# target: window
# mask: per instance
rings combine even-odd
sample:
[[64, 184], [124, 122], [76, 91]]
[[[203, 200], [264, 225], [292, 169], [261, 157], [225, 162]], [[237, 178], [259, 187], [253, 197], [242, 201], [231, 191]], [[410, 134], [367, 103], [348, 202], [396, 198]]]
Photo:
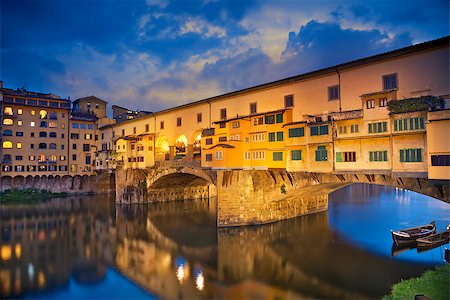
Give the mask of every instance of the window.
[[12, 107], [5, 107], [4, 110], [4, 115], [11, 115], [11, 116], [13, 115], [13, 111]]
[[62, 113], [61, 116], [64, 120], [65, 117], [65, 113]]
[[206, 146], [207, 145], [211, 145], [213, 143], [213, 139], [211, 138], [206, 138], [205, 141]]
[[263, 117], [257, 117], [253, 119], [253, 125], [262, 125], [263, 123]]
[[40, 128], [47, 128], [48, 126], [47, 122], [45, 121], [41, 121], [40, 124]]
[[264, 133], [254, 133], [256, 134], [252, 134], [252, 141], [255, 142], [260, 142], [265, 140], [264, 135]]
[[283, 152], [273, 152], [273, 161], [282, 161], [283, 159]]
[[47, 170], [47, 166], [45, 165], [39, 165], [38, 167], [38, 171], [42, 172], [46, 172]]
[[223, 158], [223, 153], [222, 151], [218, 151], [216, 152], [215, 153], [215, 160], [222, 160]]
[[220, 128], [226, 128], [226, 123], [224, 122], [220, 122], [219, 125]]
[[338, 129], [339, 134], [346, 134], [347, 132], [347, 126], [339, 126]]
[[66, 172], [67, 170], [67, 166], [65, 165], [61, 165], [58, 167], [59, 171], [61, 171]]
[[414, 117], [410, 118], [398, 119], [394, 120], [394, 131], [399, 131], [416, 130], [420, 130], [425, 129], [425, 122], [424, 117]]
[[313, 136], [324, 135], [328, 135], [328, 125], [323, 125], [319, 126], [314, 126], [310, 127], [310, 135]]
[[49, 135], [50, 138], [56, 138], [57, 136], [56, 132], [50, 132]]
[[39, 143], [39, 149], [47, 149], [47, 144], [45, 143]]
[[265, 160], [265, 151], [254, 151], [252, 152], [253, 160]]
[[270, 142], [274, 142], [275, 140], [275, 132], [271, 132], [269, 133], [268, 134], [268, 141]]
[[355, 162], [356, 160], [356, 152], [336, 152], [336, 162]]
[[36, 115], [36, 111], [35, 110], [31, 110], [30, 112], [32, 116], [35, 116]]
[[87, 126], [89, 130], [95, 129], [94, 128], [94, 124], [88, 124]]
[[375, 123], [372, 123], [368, 124], [368, 132], [371, 133], [378, 133], [387, 132], [387, 122], [379, 122]]
[[281, 112], [280, 114], [276, 114], [276, 123], [283, 123], [283, 115]]
[[335, 85], [335, 86], [328, 87], [328, 100], [330, 101], [334, 100], [338, 100], [339, 98], [339, 85]]
[[[149, 124], [145, 124], [145, 132], [149, 132]], [[104, 139], [104, 135], [103, 132], [101, 136], [102, 140]]]
[[133, 134], [136, 134], [136, 127], [133, 127]]
[[386, 107], [387, 105], [387, 98], [383, 98], [379, 99], [379, 107]]
[[207, 161], [212, 161], [212, 154], [206, 154], [206, 158], [205, 156], [206, 160]]
[[3, 136], [12, 136], [12, 130], [4, 130], [3, 132]]
[[327, 161], [328, 159], [327, 155], [327, 151], [326, 146], [318, 146], [316, 151], [315, 152], [315, 160], [318, 161]]
[[79, 128], [79, 124], [77, 123], [72, 123], [72, 128], [74, 129], [78, 129]]
[[227, 137], [226, 136], [223, 136], [219, 137], [218, 141], [220, 142], [224, 142], [227, 141]]
[[31, 121], [30, 124], [31, 127], [35, 127], [35, 122], [33, 121]]
[[91, 140], [92, 138], [92, 134], [85, 134], [84, 136], [85, 140]]
[[33, 155], [31, 155], [27, 158], [31, 161], [33, 161], [37, 158]]
[[47, 119], [47, 114], [48, 114], [46, 110], [40, 110], [39, 115], [40, 119]]
[[294, 101], [294, 97], [291, 93], [291, 95], [288, 95], [284, 96], [284, 104], [285, 108], [292, 108], [293, 106]]
[[34, 149], [34, 144], [30, 144], [30, 149]]
[[13, 145], [14, 144], [10, 141], [4, 141], [3, 144], [3, 149], [12, 149]]
[[90, 163], [91, 165], [91, 156], [86, 156], [85, 159], [85, 164], [89, 165]]
[[249, 152], [245, 152], [244, 155], [244, 160], [250, 160], [251, 158], [251, 153]]
[[232, 128], [239, 128], [240, 126], [240, 122], [239, 121], [235, 121], [233, 122], [232, 123]]
[[182, 125], [182, 121], [181, 117], [177, 117], [177, 125], [178, 127]]
[[57, 120], [57, 112], [50, 112], [49, 115], [49, 119], [52, 120]]
[[197, 113], [197, 123], [201, 123], [202, 121], [202, 113]]
[[66, 160], [66, 156], [62, 155], [61, 157], [60, 155], [60, 161], [65, 161]]
[[18, 108], [18, 115], [22, 115], [23, 114], [23, 110], [20, 108]]
[[266, 115], [265, 118], [265, 124], [274, 124], [275, 122], [275, 115]]
[[20, 120], [18, 120], [17, 123], [18, 126], [22, 126], [23, 122]]
[[13, 120], [8, 118], [5, 118], [3, 121], [3, 125], [13, 125]]
[[350, 131], [351, 133], [355, 133], [359, 132], [359, 126], [358, 124], [354, 124], [350, 126]]
[[77, 172], [77, 165], [71, 164], [70, 167], [70, 172]]
[[125, 130], [123, 128], [121, 132], [123, 137], [124, 135], [125, 137]]
[[86, 124], [82, 123], [83, 124], [79, 124], [79, 128], [82, 129], [86, 129], [87, 128]]
[[30, 137], [35, 137], [35, 133], [33, 132], [31, 132], [30, 135]]
[[450, 166], [450, 155], [446, 154], [444, 155], [431, 155], [431, 165], [434, 166]]
[[21, 172], [25, 171], [25, 170], [24, 166], [20, 165], [16, 165], [18, 166], [15, 166], [15, 171], [17, 172]]
[[15, 156], [15, 159], [20, 161], [23, 160], [23, 156]]
[[164, 121], [161, 121], [160, 124], [160, 129], [164, 129]]
[[300, 150], [291, 150], [291, 160], [295, 161], [302, 160], [302, 151]]
[[383, 90], [397, 89], [398, 87], [397, 74], [395, 73], [396, 74], [391, 74], [382, 76], [383, 86]]
[[288, 130], [288, 136], [289, 138], [302, 137], [304, 136], [304, 127], [300, 127], [296, 128], [292, 128]]
[[422, 149], [420, 148], [416, 148], [418, 149], [401, 149], [400, 152], [400, 162], [422, 162]]
[[386, 149], [385, 151], [369, 151], [369, 161], [372, 162], [380, 162], [384, 161], [384, 162], [388, 161], [388, 157]]
[[366, 108], [369, 109], [373, 109], [375, 106], [375, 101], [372, 99], [368, 100], [367, 100], [366, 104]]
[[73, 133], [72, 132], [70, 138], [73, 139], [79, 139], [79, 134]]
[[72, 160], [75, 161], [77, 160], [77, 155], [75, 154], [72, 155]]
[[42, 155], [39, 155], [38, 160], [39, 163], [46, 162], [46, 156], [44, 154], [40, 154]]
[[65, 149], [65, 145], [63, 144], [61, 144], [61, 150], [64, 150]]
[[19, 142], [16, 144], [16, 148], [19, 149], [23, 148], [22, 147], [22, 143], [20, 142]]
[[55, 155], [50, 155], [49, 158], [49, 162], [52, 162], [53, 163], [57, 161], [57, 156]]
[[226, 108], [222, 108], [221, 110], [220, 108], [220, 119], [224, 120], [225, 119], [227, 118], [227, 112]]
[[250, 103], [250, 114], [254, 114], [257, 113], [257, 104], [256, 102], [254, 103]]
[[24, 104], [25, 104], [25, 99], [21, 98], [15, 98], [15, 103]]

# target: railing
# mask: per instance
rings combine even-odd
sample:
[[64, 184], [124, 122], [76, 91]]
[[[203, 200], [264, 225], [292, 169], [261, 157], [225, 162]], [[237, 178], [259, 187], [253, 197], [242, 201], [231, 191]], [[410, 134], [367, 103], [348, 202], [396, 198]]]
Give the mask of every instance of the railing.
[[155, 161], [155, 166], [158, 167], [179, 167], [177, 166], [186, 167], [184, 166], [199, 168], [201, 167], [201, 165], [200, 161], [196, 160], [180, 159], [176, 159], [178, 160], [159, 161]]

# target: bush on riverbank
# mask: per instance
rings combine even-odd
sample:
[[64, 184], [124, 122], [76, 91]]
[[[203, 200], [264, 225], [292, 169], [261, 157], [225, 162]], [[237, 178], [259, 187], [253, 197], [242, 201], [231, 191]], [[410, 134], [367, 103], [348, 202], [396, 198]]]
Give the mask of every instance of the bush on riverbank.
[[450, 265], [446, 263], [446, 265], [438, 267], [434, 270], [427, 271], [419, 277], [401, 281], [401, 282], [394, 285], [390, 294], [384, 297], [384, 300], [397, 299], [414, 299], [414, 295], [424, 295], [432, 299], [449, 299], [449, 287]]
[[42, 189], [42, 190], [35, 189], [29, 188], [30, 189], [18, 190], [7, 190], [3, 192], [0, 192], [0, 204], [32, 204], [49, 200], [53, 198], [62, 197], [67, 196], [67, 193], [53, 193], [47, 190]]

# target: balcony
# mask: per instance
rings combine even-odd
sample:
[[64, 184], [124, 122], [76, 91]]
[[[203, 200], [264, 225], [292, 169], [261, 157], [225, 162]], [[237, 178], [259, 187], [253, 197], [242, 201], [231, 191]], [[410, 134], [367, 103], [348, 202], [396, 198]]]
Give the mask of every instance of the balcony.
[[335, 121], [343, 120], [347, 120], [354, 119], [363, 118], [363, 110], [351, 110], [353, 111], [348, 111], [332, 113], [332, 119]]

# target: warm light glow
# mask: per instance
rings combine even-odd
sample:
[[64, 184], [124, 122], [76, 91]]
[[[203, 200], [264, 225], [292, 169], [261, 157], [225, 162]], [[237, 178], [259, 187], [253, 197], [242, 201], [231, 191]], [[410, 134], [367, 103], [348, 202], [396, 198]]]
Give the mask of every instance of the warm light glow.
[[10, 245], [3, 245], [0, 252], [1, 254], [1, 259], [5, 261], [9, 260], [11, 258], [12, 250]]
[[15, 247], [15, 256], [16, 258], [20, 258], [21, 256], [21, 246], [20, 244], [16, 244]]
[[159, 136], [156, 142], [156, 146], [157, 150], [156, 151], [160, 153], [165, 153], [169, 152], [169, 143], [167, 137], [163, 136]]
[[185, 258], [181, 257], [177, 257], [175, 261], [176, 267], [176, 274], [178, 281], [179, 279], [180, 284], [183, 284], [183, 281], [187, 278], [189, 277], [189, 266]]
[[184, 135], [180, 135], [176, 140], [176, 144], [178, 147], [183, 146], [187, 146], [188, 142], [186, 136]]
[[11, 107], [5, 107], [4, 110], [4, 115], [13, 115], [13, 111]]
[[185, 267], [181, 265], [177, 267], [177, 269], [176, 274], [177, 278], [182, 285], [185, 275], [184, 268]]
[[196, 276], [196, 286], [198, 290], [202, 291], [204, 287], [204, 277], [202, 271], [199, 271], [197, 275]]
[[38, 284], [39, 288], [44, 288], [46, 283], [46, 280], [45, 275], [41, 270], [38, 274]]
[[40, 110], [39, 115], [41, 120], [42, 119], [46, 119], [47, 115], [47, 111], [45, 110]]
[[11, 119], [6, 118], [3, 120], [3, 124], [6, 125], [13, 125], [13, 120]]
[[3, 149], [11, 149], [13, 145], [11, 141], [4, 141], [3, 144]]

